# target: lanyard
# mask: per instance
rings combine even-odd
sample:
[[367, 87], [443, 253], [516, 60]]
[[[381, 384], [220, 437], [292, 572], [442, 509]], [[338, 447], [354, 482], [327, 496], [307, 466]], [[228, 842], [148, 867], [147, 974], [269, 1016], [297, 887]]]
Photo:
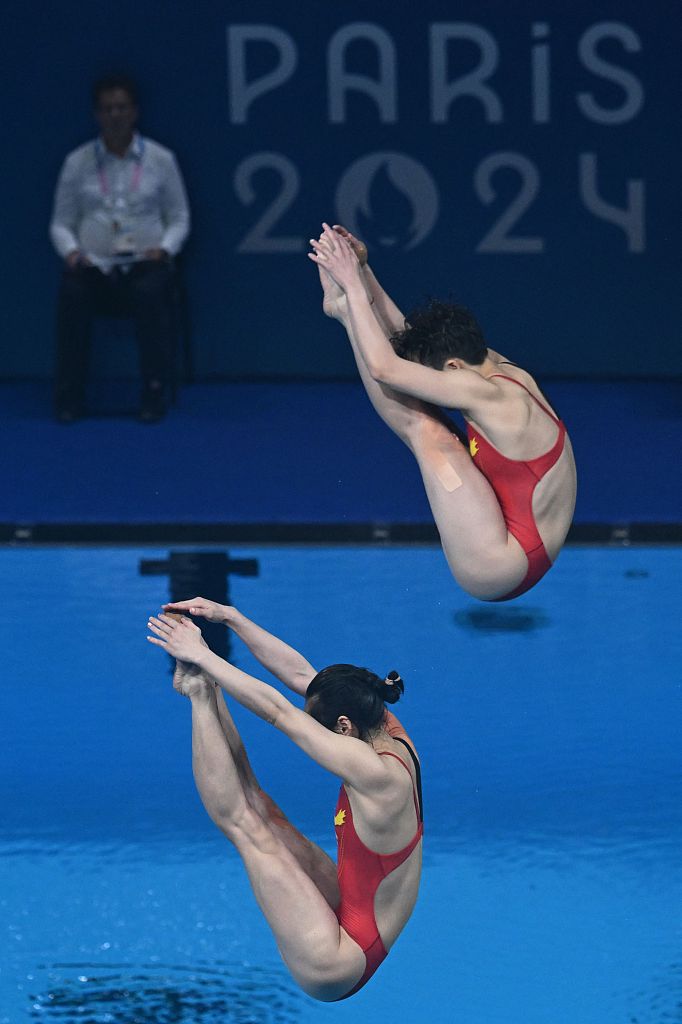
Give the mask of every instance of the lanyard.
[[[110, 186], [104, 165], [104, 161], [103, 148], [99, 139], [95, 143], [95, 156], [100, 189], [103, 196], [108, 196], [110, 193]], [[139, 150], [136, 160], [135, 166], [132, 172], [129, 191], [136, 192], [139, 188], [142, 172], [142, 162], [144, 151], [144, 141], [139, 138]]]

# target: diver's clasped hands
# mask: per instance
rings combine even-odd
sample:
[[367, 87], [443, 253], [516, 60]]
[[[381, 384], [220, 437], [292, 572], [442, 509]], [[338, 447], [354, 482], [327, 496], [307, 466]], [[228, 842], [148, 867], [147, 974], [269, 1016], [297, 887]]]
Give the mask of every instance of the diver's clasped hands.
[[220, 604], [214, 601], [200, 597], [183, 601], [167, 603], [161, 606], [165, 613], [171, 613], [188, 614], [205, 619], [210, 622], [219, 622], [229, 626], [231, 617], [237, 611], [234, 607]]
[[333, 227], [334, 232], [344, 238], [349, 243], [355, 254], [361, 267], [366, 267], [368, 260], [368, 252], [366, 244], [357, 238], [342, 225], [335, 224]]
[[366, 261], [366, 247], [339, 225], [334, 230], [327, 224], [323, 222], [323, 231], [318, 240], [309, 239], [314, 252], [308, 253], [308, 257], [331, 276], [338, 286], [347, 293], [355, 288], [364, 289], [361, 277], [361, 253]]
[[186, 617], [176, 618], [162, 612], [157, 616], [151, 616], [148, 621], [148, 628], [155, 636], [146, 636], [149, 642], [164, 649], [169, 655], [180, 661], [202, 667], [202, 661], [210, 652], [202, 637], [201, 630]]
[[147, 636], [148, 641], [165, 649], [168, 654], [187, 665], [201, 666], [201, 660], [210, 651], [198, 627], [194, 624], [188, 615], [204, 618], [208, 622], [221, 623], [229, 627], [234, 626], [240, 614], [234, 606], [223, 605], [217, 602], [201, 597], [196, 597], [185, 601], [171, 602], [162, 605], [162, 612], [157, 616], [151, 616], [148, 621], [148, 627], [155, 637]]

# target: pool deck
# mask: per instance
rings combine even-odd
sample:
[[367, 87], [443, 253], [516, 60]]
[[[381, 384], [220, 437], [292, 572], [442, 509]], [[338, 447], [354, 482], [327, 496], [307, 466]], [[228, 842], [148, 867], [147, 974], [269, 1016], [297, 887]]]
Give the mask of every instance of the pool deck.
[[[437, 540], [414, 459], [374, 413], [358, 382], [258, 382], [203, 383], [185, 387], [170, 414], [159, 424], [144, 427], [134, 418], [135, 394], [133, 386], [119, 381], [117, 394], [106, 398], [110, 411], [64, 428], [51, 420], [49, 382], [0, 383], [0, 404], [3, 414], [0, 472], [6, 484], [0, 496], [0, 541], [126, 541], [151, 539], [224, 540]], [[682, 444], [682, 388], [678, 381], [559, 380], [542, 381], [543, 387], [569, 428], [579, 472], [579, 491], [572, 540], [682, 540], [682, 474], [676, 469]]]

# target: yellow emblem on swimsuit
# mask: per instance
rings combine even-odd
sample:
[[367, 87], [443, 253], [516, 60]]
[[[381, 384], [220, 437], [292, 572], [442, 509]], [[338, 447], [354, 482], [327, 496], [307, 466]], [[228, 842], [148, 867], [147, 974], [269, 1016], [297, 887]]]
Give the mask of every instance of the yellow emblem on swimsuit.
[[345, 824], [345, 820], [346, 812], [343, 808], [334, 816], [334, 824], [340, 826]]
[[475, 457], [479, 450], [476, 438], [472, 437], [469, 443], [470, 453], [472, 457]]

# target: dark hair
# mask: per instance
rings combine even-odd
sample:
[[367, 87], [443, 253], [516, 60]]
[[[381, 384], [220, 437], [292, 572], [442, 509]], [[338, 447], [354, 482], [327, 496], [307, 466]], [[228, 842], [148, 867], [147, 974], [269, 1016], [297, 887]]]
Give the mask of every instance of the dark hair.
[[487, 354], [487, 348], [481, 328], [470, 310], [463, 306], [432, 300], [425, 306], [417, 309], [407, 317], [405, 329], [394, 334], [391, 339], [396, 354], [403, 358], [441, 370], [448, 358], [459, 358], [472, 365], [481, 365]]
[[128, 95], [133, 105], [137, 106], [138, 102], [138, 89], [136, 84], [132, 78], [124, 74], [110, 74], [99, 78], [93, 85], [91, 92], [93, 105], [96, 109], [99, 106], [102, 93], [118, 89], [125, 91]]
[[383, 680], [375, 674], [366, 669], [347, 664], [337, 664], [325, 668], [316, 675], [307, 688], [306, 700], [310, 702], [308, 709], [311, 716], [327, 728], [334, 730], [340, 715], [346, 715], [356, 727], [362, 739], [381, 725], [385, 714], [385, 703], [396, 703], [404, 691], [404, 684], [397, 672], [393, 671]]

